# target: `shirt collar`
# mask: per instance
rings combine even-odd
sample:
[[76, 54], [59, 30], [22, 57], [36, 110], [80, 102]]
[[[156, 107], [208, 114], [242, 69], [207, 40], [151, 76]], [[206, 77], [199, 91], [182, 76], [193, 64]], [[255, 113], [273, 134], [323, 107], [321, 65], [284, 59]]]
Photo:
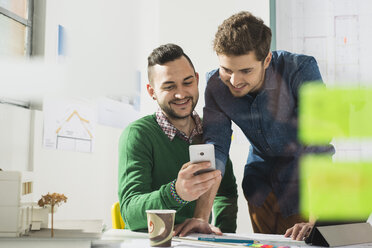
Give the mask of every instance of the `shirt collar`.
[[273, 80], [274, 74], [274, 70], [272, 64], [272, 62], [271, 61], [268, 67], [265, 72], [265, 76], [264, 81], [263, 90], [272, 90], [276, 89], [278, 85], [276, 80]]
[[197, 135], [199, 135], [203, 133], [202, 128], [202, 123], [200, 118], [196, 111], [192, 111], [192, 118], [194, 119], [195, 123], [195, 127], [192, 131], [190, 137], [189, 137], [183, 132], [179, 130], [171, 123], [169, 121], [160, 108], [159, 108], [156, 113], [156, 120], [159, 125], [163, 131], [171, 141], [173, 140], [176, 135], [180, 137], [182, 139], [190, 143], [192, 143], [192, 139]]

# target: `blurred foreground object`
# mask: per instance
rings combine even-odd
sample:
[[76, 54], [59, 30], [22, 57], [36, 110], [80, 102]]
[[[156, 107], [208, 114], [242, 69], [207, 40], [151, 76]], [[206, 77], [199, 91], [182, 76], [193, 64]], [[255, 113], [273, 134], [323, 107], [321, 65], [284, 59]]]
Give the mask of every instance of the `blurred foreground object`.
[[[372, 144], [372, 130], [371, 126], [372, 116], [372, 89], [356, 87], [344, 88], [339, 87], [329, 88], [309, 84], [300, 88], [299, 111], [299, 138], [304, 145], [326, 145], [332, 140], [337, 143], [335, 157], [316, 155], [302, 156], [300, 163], [300, 196], [301, 213], [306, 216], [312, 215], [320, 220], [335, 221], [366, 221], [372, 210], [372, 157], [367, 155], [363, 152], [365, 148]], [[352, 144], [346, 149], [338, 149], [337, 145], [348, 145]]]
[[299, 116], [299, 138], [305, 144], [325, 145], [333, 138], [372, 138], [372, 130], [371, 126], [372, 116], [372, 89], [368, 88], [326, 88], [322, 85], [308, 84], [302, 87], [300, 91]]
[[301, 213], [307, 216], [314, 213], [317, 218], [321, 220], [343, 220], [366, 221], [372, 210], [372, 162], [333, 162], [332, 158], [324, 156], [306, 156], [301, 159], [301, 170], [300, 174], [301, 182]]

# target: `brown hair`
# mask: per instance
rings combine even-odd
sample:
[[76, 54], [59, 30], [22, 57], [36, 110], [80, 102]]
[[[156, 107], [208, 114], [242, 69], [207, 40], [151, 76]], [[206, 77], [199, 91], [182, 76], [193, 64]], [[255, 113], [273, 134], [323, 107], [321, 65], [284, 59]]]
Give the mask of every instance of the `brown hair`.
[[151, 84], [152, 84], [152, 67], [156, 65], [156, 64], [163, 65], [166, 63], [173, 61], [182, 57], [183, 56], [187, 59], [194, 71], [195, 73], [195, 69], [193, 64], [190, 58], [186, 55], [181, 47], [175, 44], [170, 43], [168, 44], [162, 45], [154, 49], [150, 55], [148, 57], [148, 78]]
[[248, 53], [254, 51], [258, 61], [264, 61], [270, 50], [271, 36], [272, 36], [270, 28], [264, 24], [263, 20], [252, 15], [251, 12], [243, 11], [233, 15], [224, 21], [218, 28], [218, 30], [215, 36], [213, 47], [217, 54], [232, 55], [243, 55]]

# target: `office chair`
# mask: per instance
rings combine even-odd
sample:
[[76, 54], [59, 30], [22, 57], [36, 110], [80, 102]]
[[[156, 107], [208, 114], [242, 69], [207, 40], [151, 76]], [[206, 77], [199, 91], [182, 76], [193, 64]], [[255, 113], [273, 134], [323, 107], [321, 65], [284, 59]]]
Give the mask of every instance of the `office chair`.
[[120, 207], [119, 202], [115, 202], [112, 206], [111, 210], [112, 222], [112, 228], [115, 229], [124, 229], [125, 225], [125, 224], [121, 215], [120, 211]]

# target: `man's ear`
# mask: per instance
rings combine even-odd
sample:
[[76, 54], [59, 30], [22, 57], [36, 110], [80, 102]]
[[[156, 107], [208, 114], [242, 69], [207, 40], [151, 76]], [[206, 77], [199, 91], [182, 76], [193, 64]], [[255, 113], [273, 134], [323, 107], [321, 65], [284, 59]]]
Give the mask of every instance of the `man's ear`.
[[197, 86], [199, 83], [199, 75], [196, 71], [195, 74], [196, 80], [197, 82]]
[[148, 93], [152, 99], [153, 98], [155, 100], [156, 100], [155, 93], [153, 88], [149, 82], [146, 86], [147, 88]]
[[264, 69], [268, 69], [267, 68], [269, 65], [271, 61], [272, 57], [272, 52], [270, 51], [264, 61]]

